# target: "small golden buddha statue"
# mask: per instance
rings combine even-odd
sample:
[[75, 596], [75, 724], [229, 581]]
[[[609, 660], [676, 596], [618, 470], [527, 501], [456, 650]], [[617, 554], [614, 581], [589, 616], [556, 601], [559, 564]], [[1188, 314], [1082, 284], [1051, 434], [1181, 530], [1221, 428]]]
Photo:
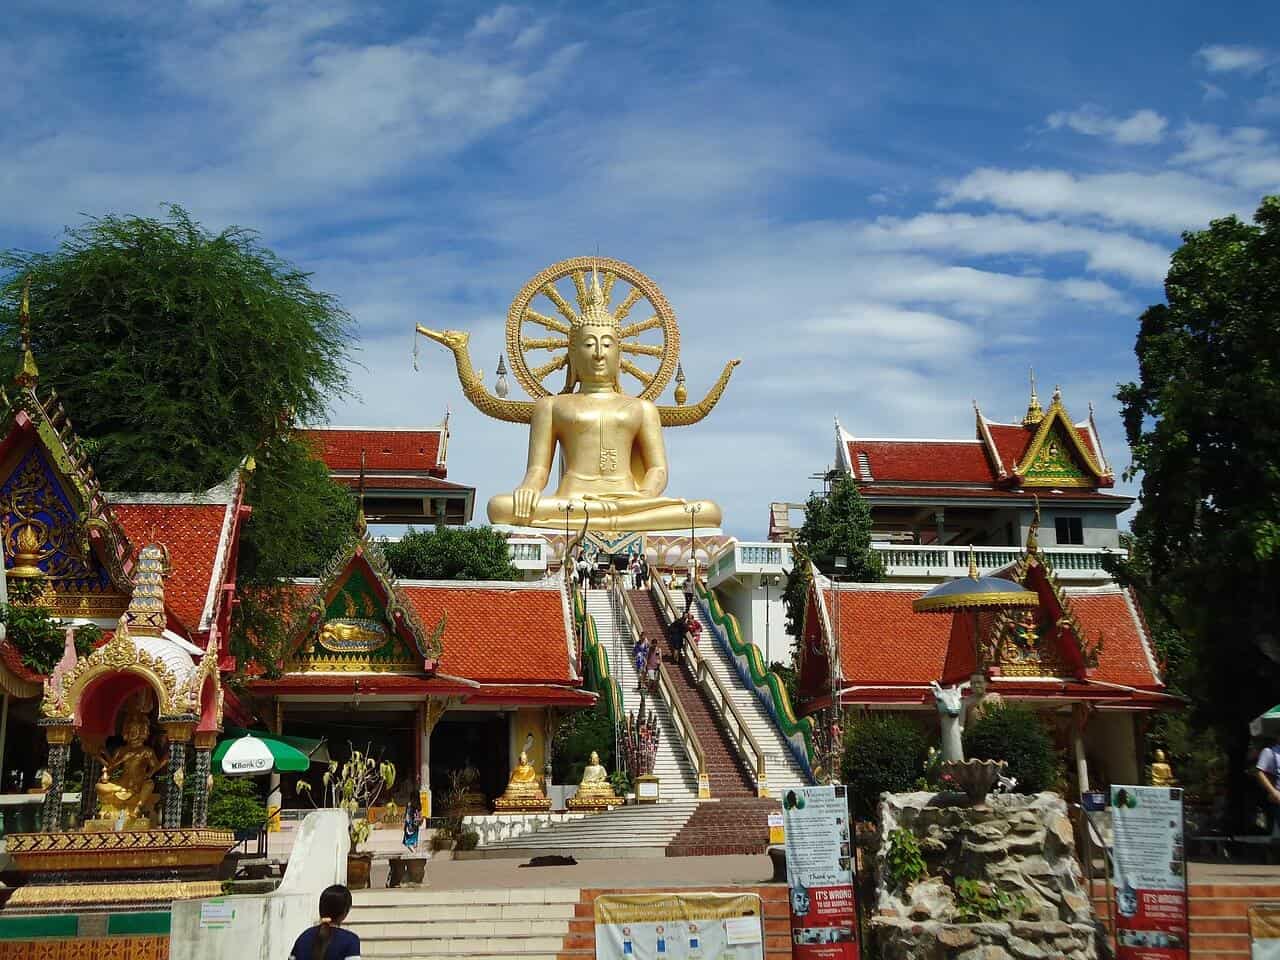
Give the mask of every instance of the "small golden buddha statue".
[[530, 763], [526, 752], [522, 751], [519, 756], [519, 762], [512, 773], [505, 791], [494, 803], [495, 813], [525, 812], [530, 811], [549, 810], [550, 802], [544, 794], [536, 771]]
[[[125, 743], [111, 754], [102, 756], [102, 779], [95, 787], [98, 798], [97, 821], [113, 825], [123, 817], [127, 829], [146, 829], [153, 825], [159, 796], [156, 792], [153, 777], [166, 763], [145, 743], [151, 731], [149, 719], [140, 709], [134, 708], [126, 716], [121, 730]], [[118, 774], [115, 780], [111, 779], [112, 774]]]
[[1158, 749], [1154, 751], [1150, 781], [1152, 786], [1159, 787], [1172, 787], [1177, 785], [1177, 781], [1173, 774], [1171, 766], [1167, 763], [1164, 750]]
[[568, 808], [576, 810], [598, 810], [619, 804], [623, 802], [617, 797], [609, 780], [607, 771], [601, 763], [597, 751], [592, 751], [589, 764], [584, 768], [582, 779], [577, 792], [568, 802]]

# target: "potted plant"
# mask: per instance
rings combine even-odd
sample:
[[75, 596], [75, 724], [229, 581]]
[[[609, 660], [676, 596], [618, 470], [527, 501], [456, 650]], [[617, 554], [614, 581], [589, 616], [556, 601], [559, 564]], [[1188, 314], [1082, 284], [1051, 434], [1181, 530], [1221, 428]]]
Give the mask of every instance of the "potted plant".
[[[363, 808], [366, 812], [375, 807], [382, 794], [394, 787], [396, 771], [394, 765], [370, 755], [370, 746], [363, 752], [352, 749], [349, 758], [344, 762], [331, 761], [323, 777], [324, 800], [326, 806], [344, 810], [348, 814], [351, 846], [348, 856], [348, 887], [360, 890], [368, 887], [373, 853], [360, 850], [360, 845], [367, 841], [372, 830], [371, 818], [356, 816]], [[298, 786], [300, 791], [310, 796], [310, 785], [300, 779]]]

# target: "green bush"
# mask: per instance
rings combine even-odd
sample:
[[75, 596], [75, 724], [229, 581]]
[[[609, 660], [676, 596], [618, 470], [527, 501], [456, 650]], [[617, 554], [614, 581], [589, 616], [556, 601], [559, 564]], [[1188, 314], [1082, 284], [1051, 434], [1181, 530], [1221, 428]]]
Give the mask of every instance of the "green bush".
[[578, 784], [592, 751], [598, 752], [601, 764], [611, 771], [615, 769], [614, 752], [615, 731], [609, 716], [607, 702], [602, 697], [592, 709], [572, 712], [562, 720], [553, 737], [552, 750], [554, 783]]
[[250, 779], [215, 776], [209, 799], [208, 826], [236, 830], [257, 829], [266, 820], [266, 808], [259, 799], [256, 787]]
[[431, 852], [439, 852], [452, 849], [453, 842], [452, 835], [445, 831], [441, 830], [434, 831], [428, 841], [428, 847]]
[[468, 851], [476, 849], [479, 843], [479, 835], [475, 830], [464, 829], [458, 836], [455, 849], [462, 851]]
[[843, 778], [848, 787], [850, 804], [853, 815], [864, 820], [874, 818], [881, 792], [904, 792], [914, 789], [922, 773], [927, 747], [924, 735], [916, 725], [906, 718], [894, 715], [873, 715], [858, 720], [848, 726], [844, 739], [842, 767]]
[[1006, 705], [991, 710], [971, 723], [963, 734], [965, 756], [969, 758], [1003, 760], [1008, 764], [1007, 775], [1017, 779], [1017, 792], [1034, 793], [1051, 788], [1058, 780], [1059, 758], [1049, 734], [1039, 717], [1029, 709], [1014, 705]]
[[885, 863], [885, 869], [890, 888], [904, 891], [912, 884], [924, 877], [926, 873], [926, 866], [918, 840], [913, 833], [904, 829], [896, 829], [889, 834]]

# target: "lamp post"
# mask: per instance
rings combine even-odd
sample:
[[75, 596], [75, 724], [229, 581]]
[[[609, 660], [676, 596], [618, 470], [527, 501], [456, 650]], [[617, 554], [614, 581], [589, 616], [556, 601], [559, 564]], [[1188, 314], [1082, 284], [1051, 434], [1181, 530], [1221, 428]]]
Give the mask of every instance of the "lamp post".
[[834, 620], [833, 631], [834, 635], [829, 656], [829, 676], [831, 688], [831, 720], [828, 726], [829, 753], [827, 766], [828, 782], [834, 783], [839, 782], [839, 766], [841, 747], [837, 735], [842, 717], [839, 688], [840, 680], [837, 673], [840, 661], [840, 650], [842, 642], [841, 617], [840, 578], [847, 573], [849, 562], [847, 556], [836, 556], [833, 560], [833, 592]]
[[568, 566], [569, 561], [570, 523], [569, 517], [574, 508], [572, 502], [567, 502], [560, 508], [565, 514], [565, 538], [562, 550], [562, 569]]
[[683, 509], [690, 514], [690, 551], [689, 574], [690, 580], [687, 592], [692, 594], [696, 581], [697, 566], [696, 551], [695, 516], [702, 508], [702, 503], [685, 503]]

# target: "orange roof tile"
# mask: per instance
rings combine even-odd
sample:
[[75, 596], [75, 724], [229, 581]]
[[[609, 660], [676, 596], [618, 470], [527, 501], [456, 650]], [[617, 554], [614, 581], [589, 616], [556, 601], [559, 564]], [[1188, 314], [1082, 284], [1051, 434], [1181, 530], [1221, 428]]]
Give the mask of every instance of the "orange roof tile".
[[201, 623], [212, 585], [221, 572], [218, 551], [224, 530], [228, 527], [235, 504], [215, 503], [112, 503], [111, 508], [136, 550], [153, 541], [168, 547], [173, 571], [164, 583], [166, 605], [192, 631], [208, 630], [208, 623]]
[[[909, 440], [854, 440], [848, 442], [850, 463], [858, 464], [857, 476], [860, 481], [888, 482], [993, 483], [996, 477], [981, 441]], [[862, 475], [863, 457], [870, 470], [870, 478]]]
[[[972, 657], [966, 658], [963, 651], [950, 651], [951, 641], [967, 644], [968, 630], [957, 627], [961, 619], [943, 614], [921, 614], [913, 612], [911, 602], [926, 592], [929, 586], [898, 590], [859, 585], [843, 587], [839, 592], [839, 618], [832, 604], [833, 591], [824, 590], [833, 628], [841, 634], [841, 669], [845, 685], [872, 684], [920, 685], [945, 677], [949, 680], [962, 679], [971, 668]], [[1150, 641], [1132, 595], [1118, 587], [1076, 587], [1063, 590], [1085, 638], [1092, 643], [1101, 633], [1103, 644], [1098, 665], [1089, 680], [1162, 691], [1163, 687], [1149, 657]]]
[[387, 429], [335, 427], [299, 430], [300, 434], [315, 446], [317, 456], [332, 470], [359, 470], [361, 465], [361, 450], [365, 452], [365, 468], [370, 471], [423, 471], [445, 476], [445, 467], [438, 462], [444, 428], [410, 429]]
[[458, 585], [401, 583], [401, 592], [426, 624], [436, 623], [442, 615], [447, 617], [438, 672], [483, 682], [516, 683], [577, 683], [568, 658], [572, 635], [567, 624], [564, 597], [559, 588], [501, 586], [473, 584]]

